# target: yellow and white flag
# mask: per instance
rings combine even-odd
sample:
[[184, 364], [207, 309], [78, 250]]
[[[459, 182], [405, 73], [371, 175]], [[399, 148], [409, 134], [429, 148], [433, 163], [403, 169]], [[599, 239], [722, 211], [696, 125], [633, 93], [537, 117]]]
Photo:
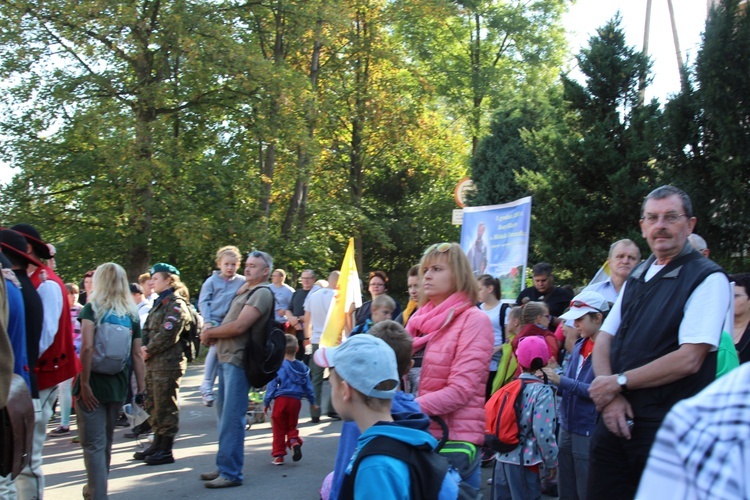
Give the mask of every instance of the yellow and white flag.
[[362, 292], [354, 254], [354, 238], [350, 238], [348, 245], [340, 270], [338, 284], [332, 305], [329, 309], [324, 330], [319, 345], [328, 347], [335, 346], [340, 343], [346, 322], [347, 315], [355, 308], [362, 307]]

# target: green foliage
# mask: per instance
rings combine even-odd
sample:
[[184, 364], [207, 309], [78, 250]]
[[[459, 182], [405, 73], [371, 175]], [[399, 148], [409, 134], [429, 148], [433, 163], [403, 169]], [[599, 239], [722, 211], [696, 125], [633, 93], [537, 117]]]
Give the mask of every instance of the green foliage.
[[690, 74], [694, 82], [667, 104], [665, 112], [666, 121], [664, 150], [665, 162], [665, 177], [691, 194], [698, 221], [695, 231], [707, 240], [712, 257], [723, 263], [728, 270], [736, 272], [745, 271], [749, 247], [750, 229], [750, 203], [747, 195], [750, 184], [750, 99], [750, 75], [748, 61], [750, 50], [750, 17], [739, 9], [737, 0], [727, 0], [719, 4], [709, 14], [701, 48]]
[[638, 105], [638, 81], [648, 73], [649, 63], [643, 55], [626, 45], [619, 18], [615, 18], [600, 29], [577, 58], [586, 81], [584, 86], [564, 76], [563, 82], [566, 111], [564, 121], [524, 131], [522, 135], [527, 147], [534, 152], [543, 170], [526, 169], [517, 177], [519, 184], [533, 194], [532, 227], [533, 260], [542, 258], [555, 266], [558, 275], [570, 272], [574, 282], [579, 283], [588, 280], [605, 259], [609, 245], [615, 240], [626, 237], [637, 239], [638, 210], [643, 196], [652, 188], [655, 177], [654, 163], [659, 113], [657, 102]]

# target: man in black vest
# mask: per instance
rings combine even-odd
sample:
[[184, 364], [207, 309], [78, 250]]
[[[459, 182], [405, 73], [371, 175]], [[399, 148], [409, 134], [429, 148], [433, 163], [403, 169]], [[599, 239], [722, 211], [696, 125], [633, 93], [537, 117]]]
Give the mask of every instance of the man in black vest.
[[672, 406], [680, 400], [693, 396], [713, 381], [716, 373], [716, 350], [730, 301], [729, 283], [723, 269], [693, 249], [687, 240], [696, 224], [690, 200], [685, 192], [672, 186], [663, 186], [651, 192], [643, 202], [640, 226], [653, 254], [632, 272], [622, 289], [617, 301], [602, 327], [593, 351], [593, 364], [596, 377], [588, 390], [602, 416], [592, 437], [588, 491], [588, 498], [633, 498], [659, 426]]

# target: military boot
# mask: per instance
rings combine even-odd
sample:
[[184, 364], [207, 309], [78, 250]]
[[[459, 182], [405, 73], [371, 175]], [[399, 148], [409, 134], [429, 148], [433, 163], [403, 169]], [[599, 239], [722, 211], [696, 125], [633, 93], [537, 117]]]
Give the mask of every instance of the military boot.
[[164, 436], [162, 439], [160, 448], [152, 455], [145, 457], [145, 463], [149, 465], [157, 465], [170, 464], [175, 462], [172, 452], [174, 437], [168, 436]]
[[149, 447], [142, 451], [135, 452], [133, 457], [137, 460], [143, 460], [147, 457], [152, 455], [159, 451], [162, 441], [162, 436], [156, 434], [152, 443]]

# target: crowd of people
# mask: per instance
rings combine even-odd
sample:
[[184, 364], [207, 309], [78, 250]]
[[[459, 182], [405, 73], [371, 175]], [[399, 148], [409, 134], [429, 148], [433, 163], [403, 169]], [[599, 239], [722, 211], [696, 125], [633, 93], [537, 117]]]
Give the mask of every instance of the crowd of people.
[[[301, 460], [303, 441], [297, 429], [302, 398], [309, 401], [312, 423], [324, 416], [345, 420], [332, 473], [323, 483], [322, 498], [408, 497], [414, 495], [413, 467], [392, 455], [386, 459], [373, 443], [389, 438], [423, 450], [438, 450], [449, 471], [428, 491], [440, 498], [476, 498], [481, 486], [480, 466], [493, 466], [492, 491], [496, 499], [532, 499], [554, 490], [564, 499], [650, 497], [655, 490], [671, 498], [746, 498], [750, 485], [735, 473], [744, 469], [750, 425], [731, 416], [748, 390], [747, 361], [750, 357], [750, 273], [728, 275], [711, 258], [706, 242], [693, 233], [696, 222], [687, 193], [664, 185], [648, 194], [641, 208], [640, 228], [651, 253], [644, 262], [637, 244], [624, 238], [611, 244], [608, 259], [609, 277], [577, 291], [555, 285], [551, 265], [541, 262], [532, 268], [533, 285], [523, 290], [513, 304], [503, 301], [500, 280], [488, 274], [475, 275], [469, 258], [457, 243], [432, 244], [408, 274], [408, 302], [404, 308], [388, 291], [388, 275], [380, 270], [369, 274], [370, 301], [350, 311], [337, 348], [320, 344], [337, 288], [338, 270], [317, 282], [313, 269], [301, 272], [301, 288], [295, 291], [267, 252], [250, 251], [239, 274], [243, 254], [233, 245], [220, 248], [215, 257], [216, 269], [203, 285], [194, 309], [176, 266], [159, 262], [132, 284], [119, 264], [105, 263], [85, 275], [81, 287], [61, 280], [54, 272], [54, 250], [31, 225], [21, 224], [0, 231], [7, 317], [0, 349], [11, 349], [14, 363], [0, 374], [2, 384], [9, 368], [26, 382], [36, 411], [32, 459], [19, 476], [0, 478], [0, 498], [43, 498], [42, 449], [55, 402], [59, 400], [61, 420], [53, 435], [70, 433], [70, 410], [74, 406], [87, 475], [84, 498], [106, 498], [113, 432], [126, 403], [142, 406], [151, 417], [131, 431], [135, 435], [154, 433], [151, 445], [133, 456], [151, 466], [174, 463], [173, 446], [179, 431], [179, 391], [195, 335], [208, 348], [200, 390], [203, 405], [216, 407], [219, 436], [214, 469], [200, 475], [208, 489], [243, 485], [245, 419], [251, 389], [242, 364], [246, 347], [261, 348], [269, 320], [287, 332], [285, 362], [266, 390], [263, 408], [271, 416], [273, 439], [271, 463], [282, 466], [289, 451], [294, 461]], [[520, 441], [516, 449], [500, 453], [485, 447], [487, 402], [497, 390], [516, 379], [523, 381], [516, 414]], [[108, 323], [129, 330], [128, 361], [116, 374], [96, 371], [97, 333]], [[322, 401], [325, 373], [331, 382], [331, 400]], [[700, 417], [700, 425], [690, 425], [691, 412]], [[0, 386], [0, 409], [7, 396]]]

